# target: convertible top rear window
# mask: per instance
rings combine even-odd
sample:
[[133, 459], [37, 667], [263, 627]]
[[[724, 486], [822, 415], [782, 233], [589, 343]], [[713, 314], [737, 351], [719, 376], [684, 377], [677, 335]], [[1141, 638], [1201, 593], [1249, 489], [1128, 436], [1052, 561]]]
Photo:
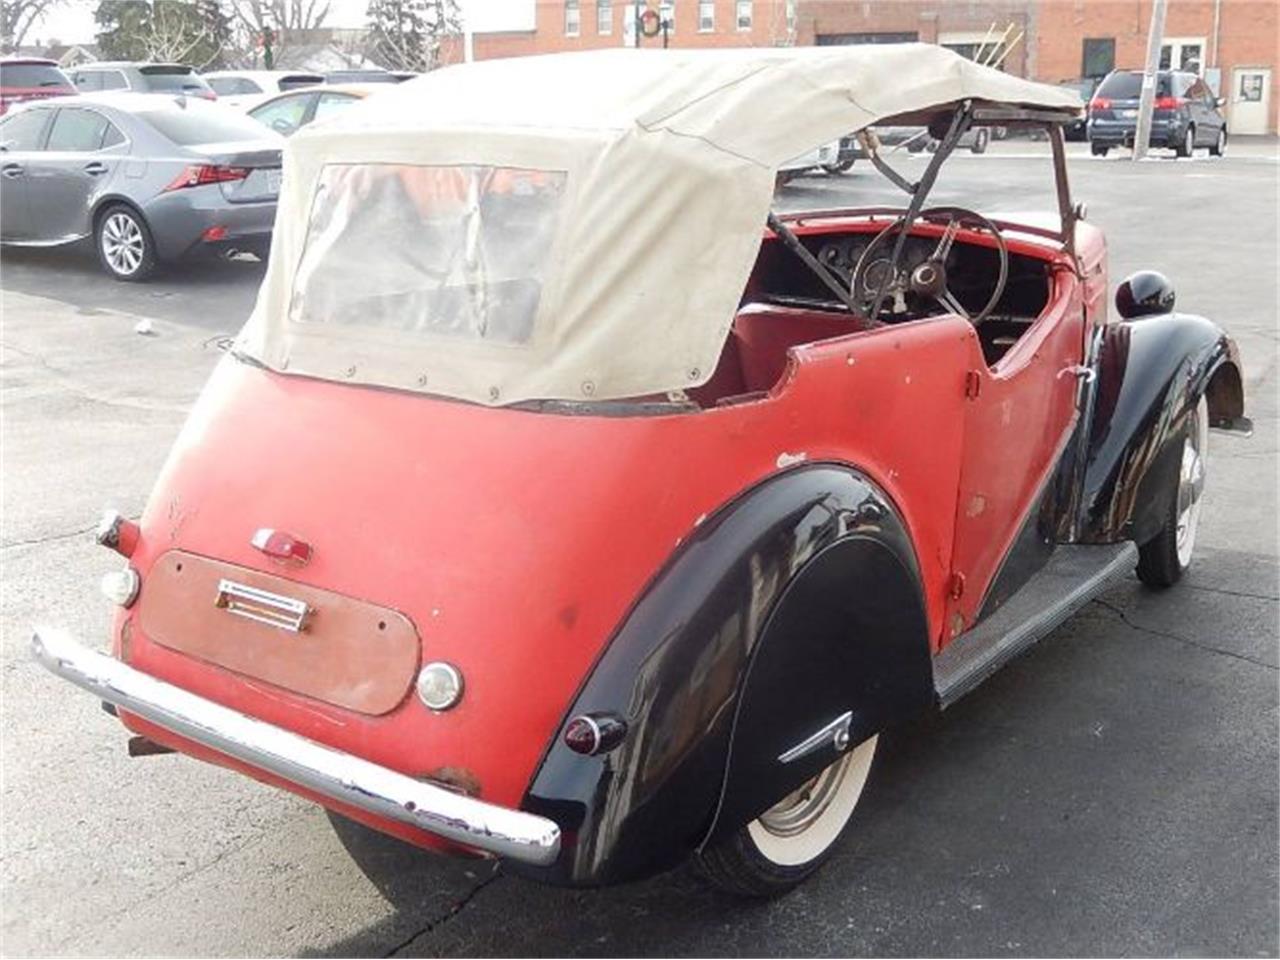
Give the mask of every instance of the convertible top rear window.
[[315, 186], [303, 255], [295, 279], [290, 314], [292, 321], [385, 328], [511, 344], [527, 343], [532, 334], [566, 180], [565, 172], [490, 166], [430, 166], [387, 164], [326, 164]]

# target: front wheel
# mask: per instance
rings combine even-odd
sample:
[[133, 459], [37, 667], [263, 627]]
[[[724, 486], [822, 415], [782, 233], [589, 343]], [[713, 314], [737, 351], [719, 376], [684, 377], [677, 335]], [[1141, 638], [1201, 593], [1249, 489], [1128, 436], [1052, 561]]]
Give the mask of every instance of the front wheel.
[[1181, 459], [1169, 511], [1159, 532], [1152, 540], [1140, 546], [1137, 576], [1144, 584], [1159, 589], [1167, 588], [1177, 583], [1191, 564], [1200, 516], [1207, 461], [1208, 421], [1207, 401], [1202, 396], [1188, 422], [1183, 442]]
[[1108, 146], [1096, 144], [1092, 144], [1091, 149], [1092, 155], [1100, 157], [1106, 157], [1109, 150]]
[[142, 281], [154, 271], [156, 264], [154, 241], [144, 219], [133, 208], [120, 204], [108, 208], [99, 218], [95, 235], [96, 246], [102, 266], [114, 279], [122, 281]]
[[815, 872], [832, 852], [851, 819], [868, 779], [876, 751], [877, 737], [873, 736], [852, 750], [747, 825], [697, 855], [697, 863], [708, 880], [725, 891], [740, 896], [761, 898], [777, 896], [789, 891]]
[[831, 164], [824, 164], [821, 168], [829, 175], [837, 175], [845, 173], [853, 166], [854, 161], [853, 157], [848, 159], [841, 160]]
[[1227, 142], [1227, 133], [1225, 127], [1221, 127], [1214, 144], [1208, 149], [1212, 156], [1220, 157], [1224, 155]]

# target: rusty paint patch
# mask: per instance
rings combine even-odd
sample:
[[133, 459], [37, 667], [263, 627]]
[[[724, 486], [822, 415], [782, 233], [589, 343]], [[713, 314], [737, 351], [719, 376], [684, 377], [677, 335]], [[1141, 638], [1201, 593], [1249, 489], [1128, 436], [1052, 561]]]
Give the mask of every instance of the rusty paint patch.
[[478, 797], [481, 792], [481, 784], [475, 774], [466, 768], [449, 766], [443, 766], [435, 769], [424, 774], [421, 779], [442, 787], [467, 796]]
[[985, 512], [986, 504], [985, 497], [979, 494], [974, 494], [969, 500], [966, 509], [966, 516], [970, 518], [974, 518], [979, 516]]

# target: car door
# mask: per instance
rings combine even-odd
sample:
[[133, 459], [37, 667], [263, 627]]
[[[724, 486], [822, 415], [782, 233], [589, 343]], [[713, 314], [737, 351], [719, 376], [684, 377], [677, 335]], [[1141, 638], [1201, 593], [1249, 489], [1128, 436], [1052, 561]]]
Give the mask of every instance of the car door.
[[1211, 125], [1210, 119], [1206, 114], [1205, 106], [1199, 92], [1200, 83], [1192, 76], [1175, 74], [1176, 80], [1175, 95], [1186, 102], [1190, 122], [1195, 126], [1194, 142], [1196, 146], [1205, 146], [1216, 137], [1216, 128]]
[[[964, 440], [944, 644], [992, 611], [1000, 598], [986, 604], [990, 588], [1016, 541], [1036, 534], [1040, 493], [1046, 490], [1076, 424], [1086, 325], [1082, 286], [1072, 270], [1050, 271], [1048, 303], [1038, 318], [995, 364], [988, 365], [974, 345], [964, 391]], [[1043, 561], [1048, 555], [1047, 549], [1031, 554]], [[1024, 563], [1026, 576], [1034, 572], [1034, 565]], [[1001, 577], [1001, 587], [1009, 587], [1010, 579]], [[1018, 571], [1008, 571], [1016, 582]]]
[[112, 180], [128, 152], [127, 140], [103, 113], [86, 107], [58, 109], [50, 127], [45, 147], [31, 168], [29, 181], [30, 199], [36, 228], [44, 240], [59, 240], [83, 237], [92, 232], [91, 215], [94, 200]]
[[1225, 124], [1225, 120], [1217, 105], [1217, 99], [1208, 85], [1202, 80], [1198, 80], [1192, 90], [1192, 95], [1199, 103], [1204, 122], [1206, 133], [1204, 140], [1205, 145], [1212, 145], [1216, 143], [1219, 132]]
[[35, 238], [30, 195], [30, 167], [42, 148], [53, 109], [38, 107], [13, 112], [0, 121], [0, 238], [7, 240], [30, 240]]

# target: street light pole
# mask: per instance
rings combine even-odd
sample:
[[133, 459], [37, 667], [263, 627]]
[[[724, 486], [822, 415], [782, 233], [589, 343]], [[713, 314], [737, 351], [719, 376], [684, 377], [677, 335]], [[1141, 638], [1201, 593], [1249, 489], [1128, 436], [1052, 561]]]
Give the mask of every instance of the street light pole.
[[1142, 83], [1133, 154], [1133, 160], [1142, 159], [1147, 153], [1150, 135], [1156, 88], [1156, 82], [1163, 36], [1167, 0], [1153, 0], [1152, 14], [1149, 31], [1146, 65]]

